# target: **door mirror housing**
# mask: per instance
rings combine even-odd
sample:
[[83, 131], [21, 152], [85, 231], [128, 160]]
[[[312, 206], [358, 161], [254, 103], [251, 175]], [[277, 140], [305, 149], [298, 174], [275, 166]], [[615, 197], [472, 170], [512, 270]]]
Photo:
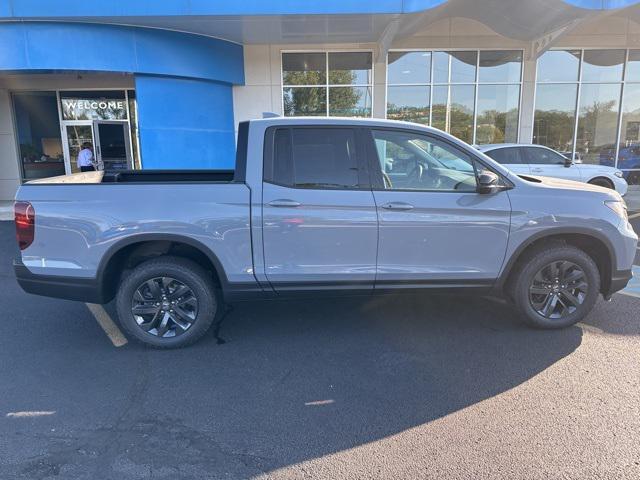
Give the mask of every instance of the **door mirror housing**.
[[569, 156], [569, 158], [565, 157], [564, 161], [564, 165], [567, 169], [568, 168], [572, 166], [574, 162], [573, 161]]
[[480, 194], [489, 194], [498, 192], [504, 190], [505, 186], [500, 183], [500, 177], [493, 172], [488, 170], [483, 170], [478, 176], [478, 181], [477, 192]]

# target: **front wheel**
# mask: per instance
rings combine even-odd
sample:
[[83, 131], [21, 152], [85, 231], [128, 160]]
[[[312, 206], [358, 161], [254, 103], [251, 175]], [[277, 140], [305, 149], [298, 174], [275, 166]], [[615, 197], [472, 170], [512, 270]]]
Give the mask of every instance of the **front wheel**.
[[209, 274], [193, 262], [183, 258], [166, 256], [149, 260], [138, 265], [122, 281], [116, 297], [116, 305], [121, 325], [130, 336], [147, 345], [158, 348], [179, 348], [193, 343], [203, 336], [209, 328], [217, 312], [219, 303], [216, 297], [216, 290]]
[[591, 310], [595, 304], [600, 290], [600, 277], [598, 269], [592, 258], [583, 251], [573, 246], [559, 244], [547, 248], [535, 250], [524, 258], [514, 278], [515, 283], [512, 292], [513, 300], [527, 323], [538, 328], [562, 328], [570, 326], [582, 320]]

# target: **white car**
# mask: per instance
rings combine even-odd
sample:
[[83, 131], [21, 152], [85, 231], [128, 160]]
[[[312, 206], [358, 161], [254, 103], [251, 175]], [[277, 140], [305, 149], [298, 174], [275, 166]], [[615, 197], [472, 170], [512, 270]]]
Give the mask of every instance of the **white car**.
[[612, 167], [593, 164], [576, 163], [550, 148], [541, 145], [523, 144], [486, 144], [475, 147], [499, 163], [504, 165], [517, 174], [554, 177], [588, 183], [613, 189], [622, 195], [626, 194], [628, 185], [623, 176], [622, 171]]

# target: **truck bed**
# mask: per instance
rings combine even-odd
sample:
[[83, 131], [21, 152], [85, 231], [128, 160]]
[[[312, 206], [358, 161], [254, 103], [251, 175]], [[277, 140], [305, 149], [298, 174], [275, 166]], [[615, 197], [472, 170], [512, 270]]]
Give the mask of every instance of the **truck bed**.
[[214, 182], [221, 183], [242, 182], [243, 180], [236, 178], [235, 170], [121, 170], [119, 171], [108, 171], [86, 172], [35, 180], [26, 183], [31, 184], [90, 184], [113, 183], [185, 183]]

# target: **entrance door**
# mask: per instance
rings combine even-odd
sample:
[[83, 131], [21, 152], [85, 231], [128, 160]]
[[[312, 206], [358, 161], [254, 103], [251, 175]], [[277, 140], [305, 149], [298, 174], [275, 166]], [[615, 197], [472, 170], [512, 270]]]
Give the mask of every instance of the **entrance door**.
[[66, 174], [76, 173], [80, 171], [77, 165], [77, 157], [84, 143], [89, 143], [93, 146], [95, 146], [93, 129], [91, 124], [75, 124], [66, 126], [66, 133], [68, 148], [68, 155], [66, 163]]
[[94, 153], [98, 162], [102, 169], [107, 170], [123, 170], [132, 168], [132, 159], [130, 145], [128, 122], [95, 120], [93, 126], [95, 137], [95, 149]]

